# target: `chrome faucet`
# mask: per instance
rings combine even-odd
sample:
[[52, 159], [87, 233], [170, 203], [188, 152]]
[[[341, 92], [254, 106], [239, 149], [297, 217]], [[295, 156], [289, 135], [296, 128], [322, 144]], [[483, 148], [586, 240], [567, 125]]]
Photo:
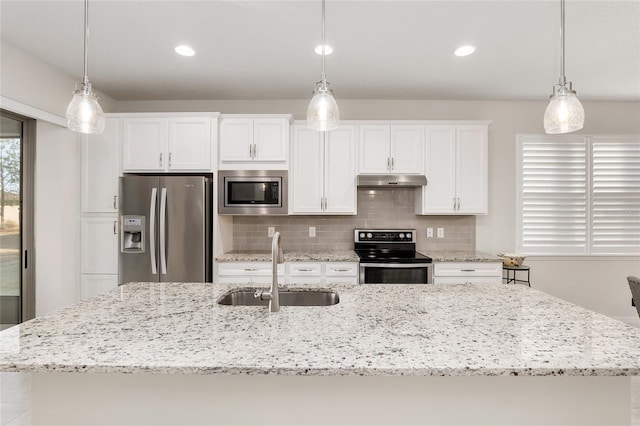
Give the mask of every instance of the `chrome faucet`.
[[280, 245], [280, 232], [275, 232], [272, 241], [272, 251], [271, 255], [272, 259], [272, 280], [271, 287], [269, 292], [258, 290], [254, 295], [255, 298], [259, 298], [261, 300], [269, 300], [269, 312], [278, 312], [280, 309], [279, 295], [278, 278], [278, 269], [277, 265], [284, 262], [284, 258], [281, 246]]

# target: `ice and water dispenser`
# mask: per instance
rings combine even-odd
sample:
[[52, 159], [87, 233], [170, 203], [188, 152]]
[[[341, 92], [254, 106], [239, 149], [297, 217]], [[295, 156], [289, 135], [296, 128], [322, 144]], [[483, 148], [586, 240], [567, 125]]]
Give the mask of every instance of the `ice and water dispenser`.
[[145, 251], [145, 230], [145, 216], [125, 215], [122, 216], [121, 233], [121, 251], [124, 253], [141, 253]]

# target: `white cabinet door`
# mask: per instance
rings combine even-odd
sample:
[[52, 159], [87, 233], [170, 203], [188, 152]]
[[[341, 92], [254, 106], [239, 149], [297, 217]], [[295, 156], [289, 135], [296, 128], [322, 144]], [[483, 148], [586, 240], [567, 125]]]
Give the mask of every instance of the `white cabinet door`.
[[422, 188], [422, 205], [423, 213], [438, 214], [436, 213], [449, 214], [454, 213], [456, 191], [456, 156], [456, 126], [426, 126], [425, 173], [427, 180], [427, 185]]
[[255, 119], [253, 125], [254, 155], [254, 160], [264, 162], [285, 162], [287, 159], [287, 142], [289, 138], [289, 123], [287, 119], [273, 118], [274, 119], [265, 118], [263, 119]]
[[115, 274], [81, 274], [81, 286], [80, 297], [82, 301], [90, 298], [112, 290], [118, 287], [118, 276]]
[[458, 199], [457, 214], [488, 214], [488, 157], [487, 126], [458, 126], [456, 134], [456, 191]]
[[117, 198], [118, 194], [118, 178], [120, 171], [120, 142], [121, 120], [107, 117], [103, 134], [87, 135], [82, 138], [81, 195], [81, 211], [88, 213], [112, 213], [118, 210]]
[[394, 173], [419, 174], [423, 173], [424, 143], [424, 127], [420, 125], [393, 125], [390, 127], [391, 141], [390, 150], [391, 164], [390, 171]]
[[426, 126], [425, 174], [429, 183], [418, 192], [417, 209], [417, 214], [486, 214], [488, 210], [488, 129], [486, 125], [459, 125], [455, 126], [441, 125]]
[[111, 215], [91, 216], [81, 217], [81, 272], [84, 274], [88, 273], [101, 274], [118, 274], [118, 246], [117, 223], [118, 219], [116, 213]]
[[[285, 118], [268, 118], [222, 118], [220, 129], [219, 153], [221, 163], [243, 163], [248, 164], [256, 162], [286, 164], [288, 153], [289, 129], [289, 120]], [[242, 165], [235, 165], [234, 167], [242, 168]], [[256, 168], [251, 166], [247, 168]]]
[[384, 174], [389, 172], [390, 164], [390, 126], [386, 125], [362, 125], [359, 129], [359, 157], [358, 172], [365, 174]]
[[229, 118], [223, 118], [220, 124], [220, 135], [219, 148], [220, 162], [248, 162], [252, 161], [253, 153], [253, 119]]
[[325, 144], [324, 168], [325, 168], [324, 188], [325, 206], [324, 213], [343, 214], [356, 214], [357, 206], [356, 199], [357, 195], [356, 184], [356, 128], [352, 126], [342, 126], [338, 129], [328, 132]]
[[310, 129], [302, 125], [296, 125], [293, 129], [294, 135], [292, 144], [292, 158], [290, 182], [290, 214], [322, 213], [324, 164], [322, 133]]
[[168, 130], [168, 122], [166, 118], [127, 118], [123, 119], [123, 171], [164, 171], [168, 163], [167, 152]]
[[194, 170], [211, 171], [211, 118], [207, 117], [182, 117], [169, 119], [169, 134], [167, 166], [169, 170], [173, 171], [188, 170]]

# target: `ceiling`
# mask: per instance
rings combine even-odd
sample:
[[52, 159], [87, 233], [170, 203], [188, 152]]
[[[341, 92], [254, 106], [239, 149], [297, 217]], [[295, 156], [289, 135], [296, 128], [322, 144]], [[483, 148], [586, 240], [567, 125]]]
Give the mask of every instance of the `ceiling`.
[[[338, 99], [546, 100], [560, 73], [560, 0], [528, 0], [368, 1], [326, 0], [326, 40], [336, 50], [326, 58], [326, 73]], [[89, 77], [95, 88], [116, 100], [245, 100], [310, 98], [315, 83], [320, 77], [320, 57], [312, 51], [321, 41], [321, 0], [257, 1], [223, 0], [185, 1], [144, 1], [90, 0]], [[566, 0], [566, 74], [582, 100], [640, 100], [640, 0]], [[83, 62], [83, 1], [0, 0], [0, 38], [81, 81]], [[453, 50], [464, 43], [477, 46], [477, 52], [467, 57], [454, 57]], [[189, 58], [176, 55], [172, 49], [179, 44], [189, 44], [197, 54]]]

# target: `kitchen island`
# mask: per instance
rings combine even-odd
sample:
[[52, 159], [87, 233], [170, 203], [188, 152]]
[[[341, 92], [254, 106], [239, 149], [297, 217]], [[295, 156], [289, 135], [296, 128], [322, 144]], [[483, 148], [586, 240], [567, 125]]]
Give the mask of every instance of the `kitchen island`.
[[331, 286], [339, 293], [340, 303], [324, 307], [283, 307], [278, 314], [258, 306], [221, 306], [215, 301], [236, 286], [198, 283], [130, 283], [117, 290], [1, 332], [0, 337], [0, 371], [32, 372], [32, 424], [515, 424], [630, 424], [633, 388], [640, 375], [640, 330], [521, 285], [379, 285]]

